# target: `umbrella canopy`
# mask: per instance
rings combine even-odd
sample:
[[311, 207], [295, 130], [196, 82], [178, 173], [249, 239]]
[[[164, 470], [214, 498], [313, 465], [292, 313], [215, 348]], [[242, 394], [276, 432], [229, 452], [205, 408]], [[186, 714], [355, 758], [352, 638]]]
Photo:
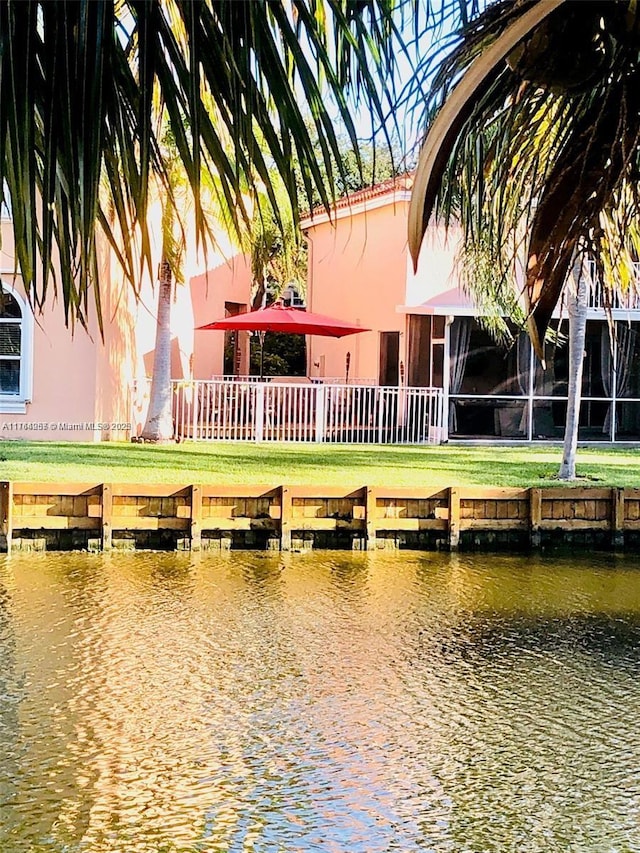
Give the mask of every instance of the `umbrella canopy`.
[[316, 335], [340, 338], [345, 336], [370, 330], [335, 318], [307, 311], [303, 309], [278, 305], [232, 316], [198, 327], [198, 330], [240, 330], [264, 332], [281, 332], [295, 334]]

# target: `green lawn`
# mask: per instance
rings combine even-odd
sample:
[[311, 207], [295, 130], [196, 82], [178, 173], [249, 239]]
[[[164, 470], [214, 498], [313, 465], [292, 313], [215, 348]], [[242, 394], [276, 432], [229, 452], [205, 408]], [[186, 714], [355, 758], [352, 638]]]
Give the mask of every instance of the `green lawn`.
[[[159, 446], [120, 443], [94, 444], [0, 441], [0, 479], [44, 481], [111, 482], [258, 484], [309, 484], [357, 486], [370, 485], [391, 485], [401, 487], [468, 485], [536, 486], [553, 485], [561, 454], [560, 447], [530, 448], [475, 446], [431, 446], [427, 447], [306, 445], [223, 443], [214, 445], [190, 444]], [[640, 451], [635, 449], [591, 449], [580, 449], [578, 456], [578, 472], [583, 484], [640, 487]]]

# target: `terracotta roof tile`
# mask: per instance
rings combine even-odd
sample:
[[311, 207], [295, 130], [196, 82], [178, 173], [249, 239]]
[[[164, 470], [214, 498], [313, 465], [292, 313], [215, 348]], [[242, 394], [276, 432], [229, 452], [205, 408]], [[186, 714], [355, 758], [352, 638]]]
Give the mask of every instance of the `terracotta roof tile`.
[[[341, 210], [369, 200], [393, 193], [410, 191], [413, 185], [414, 173], [407, 173], [386, 180], [372, 186], [367, 187], [337, 199], [332, 206], [332, 210]], [[301, 215], [301, 219], [313, 219], [314, 215], [327, 214], [324, 206], [319, 206], [310, 211], [305, 212]]]

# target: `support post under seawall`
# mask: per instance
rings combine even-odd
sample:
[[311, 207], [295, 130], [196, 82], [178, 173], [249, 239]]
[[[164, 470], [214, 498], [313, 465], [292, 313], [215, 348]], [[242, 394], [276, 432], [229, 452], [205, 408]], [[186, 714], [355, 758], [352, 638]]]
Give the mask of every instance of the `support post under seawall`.
[[460, 490], [454, 486], [449, 489], [449, 547], [451, 551], [458, 551], [460, 540]]
[[534, 549], [541, 547], [541, 530], [542, 508], [542, 490], [538, 488], [531, 488], [529, 491], [529, 532], [530, 546]]
[[5, 539], [7, 553], [11, 552], [12, 528], [12, 510], [13, 504], [12, 483], [5, 481], [0, 483], [0, 536]]
[[102, 484], [102, 512], [101, 516], [102, 548], [104, 551], [112, 549], [112, 534], [113, 530], [112, 523], [113, 501], [113, 489], [111, 484]]
[[376, 550], [376, 540], [377, 532], [375, 522], [375, 516], [377, 504], [376, 495], [376, 491], [371, 487], [365, 487], [364, 491], [365, 505], [365, 524], [366, 550]]
[[285, 486], [281, 486], [281, 508], [280, 531], [280, 546], [282, 551], [291, 551], [291, 528], [292, 506], [292, 499], [291, 490]]
[[613, 488], [611, 491], [612, 514], [611, 519], [611, 539], [613, 550], [624, 548], [625, 498], [625, 488]]
[[191, 485], [190, 530], [190, 547], [192, 551], [199, 551], [201, 547], [202, 506], [202, 487], [199, 485]]

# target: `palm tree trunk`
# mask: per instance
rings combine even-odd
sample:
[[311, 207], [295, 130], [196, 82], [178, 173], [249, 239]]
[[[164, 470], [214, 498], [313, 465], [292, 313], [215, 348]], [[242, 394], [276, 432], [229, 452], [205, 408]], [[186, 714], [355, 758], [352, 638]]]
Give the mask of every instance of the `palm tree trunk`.
[[576, 460], [584, 355], [585, 348], [588, 288], [586, 278], [579, 269], [574, 269], [570, 280], [568, 313], [569, 317], [569, 366], [567, 410], [562, 461], [558, 476], [559, 480], [576, 480]]
[[162, 260], [160, 269], [157, 321], [152, 379], [148, 412], [141, 438], [147, 441], [160, 442], [171, 441], [174, 431], [172, 413], [171, 370], [171, 335], [170, 322], [172, 291], [172, 273], [168, 261]]
[[264, 307], [264, 300], [266, 292], [266, 276], [263, 268], [260, 273], [253, 278], [252, 286], [251, 307], [252, 311], [257, 310]]

